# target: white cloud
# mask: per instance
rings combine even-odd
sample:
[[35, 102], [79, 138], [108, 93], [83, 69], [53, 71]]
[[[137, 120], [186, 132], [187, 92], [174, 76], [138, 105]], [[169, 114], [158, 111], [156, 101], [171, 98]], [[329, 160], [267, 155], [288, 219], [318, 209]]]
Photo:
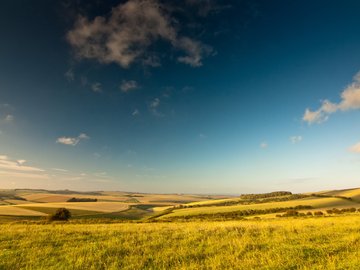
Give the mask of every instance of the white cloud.
[[74, 81], [75, 77], [75, 75], [73, 69], [74, 68], [71, 68], [67, 70], [64, 75], [65, 77], [69, 82]]
[[133, 80], [128, 80], [130, 81], [124, 80], [123, 80], [120, 86], [121, 91], [124, 92], [128, 92], [136, 89], [140, 87], [139, 86], [137, 82]]
[[140, 113], [138, 109], [136, 109], [132, 112], [132, 116], [136, 116], [140, 115]]
[[29, 166], [25, 166], [24, 163], [27, 161], [20, 159], [22, 160], [10, 160], [7, 156], [3, 155], [1, 155], [0, 158], [0, 169], [11, 171], [26, 172], [36, 172], [36, 173], [40, 172], [44, 172], [44, 170], [36, 167]]
[[96, 82], [92, 84], [91, 87], [92, 91], [94, 92], [101, 93], [102, 91], [102, 87], [101, 83], [97, 82]]
[[60, 172], [70, 172], [68, 170], [59, 168], [52, 168], [52, 170]]
[[360, 153], [360, 142], [357, 143], [349, 148], [349, 151], [352, 152], [356, 153]]
[[7, 116], [6, 114], [4, 121], [8, 123], [13, 122], [15, 117], [13, 115], [9, 114]]
[[301, 137], [303, 136], [298, 135], [296, 136], [292, 136], [289, 138], [291, 142], [291, 143], [295, 144], [301, 142], [303, 138]]
[[84, 133], [82, 133], [77, 137], [59, 137], [56, 141], [56, 143], [60, 143], [61, 144], [75, 146], [82, 140], [90, 139], [91, 138]]
[[200, 140], [201, 139], [206, 139], [207, 137], [205, 134], [201, 133], [199, 135]]
[[90, 139], [90, 137], [84, 133], [81, 133], [78, 138], [81, 139]]
[[152, 55], [149, 56], [142, 61], [143, 65], [146, 66], [156, 67], [160, 67], [161, 65], [159, 57], [158, 57], [154, 55], [150, 56]]
[[149, 106], [150, 111], [153, 115], [161, 117], [162, 115], [163, 117], [163, 114], [159, 112], [158, 107], [159, 109], [160, 103], [160, 99], [158, 98], [153, 99], [150, 103]]
[[37, 179], [49, 179], [49, 176], [46, 174], [38, 174], [22, 172], [4, 171], [0, 170], [0, 176], [7, 177], [14, 177], [22, 179], [24, 178]]
[[150, 107], [153, 108], [157, 108], [160, 104], [160, 99], [158, 98], [156, 98], [150, 103]]
[[27, 162], [26, 160], [21, 159], [16, 161], [19, 166], [21, 166]]
[[341, 94], [341, 99], [339, 103], [333, 103], [328, 100], [323, 100], [319, 110], [311, 111], [308, 107], [305, 111], [303, 117], [303, 121], [307, 122], [310, 124], [317, 123], [321, 123], [328, 120], [330, 114], [334, 113], [340, 110], [345, 111], [351, 110], [360, 109], [360, 72], [354, 76], [354, 82], [349, 85], [345, 88]]
[[267, 142], [263, 142], [260, 144], [260, 148], [265, 149], [268, 147], [268, 143]]
[[212, 52], [212, 48], [198, 41], [186, 36], [179, 35], [179, 29], [172, 24], [177, 21], [172, 18], [168, 8], [163, 4], [156, 0], [130, 0], [125, 3], [119, 5], [113, 8], [109, 17], [102, 16], [98, 16], [91, 20], [83, 16], [79, 16], [72, 30], [67, 33], [67, 39], [74, 49], [78, 58], [95, 59], [102, 63], [116, 63], [125, 68], [129, 67], [132, 63], [138, 60], [146, 64], [154, 66], [160, 65], [159, 59], [153, 56], [154, 53], [148, 52], [149, 47], [155, 42], [160, 39], [166, 41], [174, 48], [186, 54], [178, 57], [178, 61], [196, 67], [201, 66], [203, 57], [208, 55]]

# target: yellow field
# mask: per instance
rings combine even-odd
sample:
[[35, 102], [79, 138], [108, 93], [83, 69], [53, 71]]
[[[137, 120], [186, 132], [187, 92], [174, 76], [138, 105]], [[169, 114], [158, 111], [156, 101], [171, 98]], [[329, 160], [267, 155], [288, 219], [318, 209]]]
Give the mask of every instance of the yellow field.
[[21, 200], [4, 200], [4, 202], [5, 202], [12, 205], [27, 204], [29, 204], [29, 201]]
[[[149, 218], [152, 214], [157, 219], [164, 219], [168, 218], [220, 213], [225, 213], [246, 210], [261, 210], [266, 209], [295, 207], [300, 205], [304, 205], [313, 207], [311, 211], [335, 208], [349, 208], [351, 207], [360, 208], [360, 189], [349, 189], [347, 190], [341, 190], [317, 192], [318, 195], [351, 197], [352, 199], [329, 197], [310, 197], [285, 201], [278, 201], [263, 203], [238, 204], [225, 206], [221, 206], [222, 203], [242, 201], [239, 197], [209, 196], [174, 194], [149, 194], [137, 193], [115, 192], [80, 193], [65, 191], [63, 195], [58, 192], [24, 190], [14, 191], [2, 191], [5, 197], [13, 195], [13, 198], [21, 197], [27, 200], [13, 199], [0, 199], [0, 215], [29, 216], [40, 216], [54, 212], [58, 208], [67, 208], [74, 211], [74, 216], [90, 216], [103, 213], [106, 214], [115, 213], [111, 215], [103, 216], [105, 218], [113, 218], [122, 216], [127, 219], [136, 219]], [[97, 199], [97, 202], [67, 202], [67, 200], [74, 197], [77, 198], [86, 198]], [[276, 217], [276, 214], [267, 214], [264, 218]], [[183, 204], [184, 208], [172, 208]], [[119, 216], [120, 211], [124, 213]]]
[[299, 269], [321, 269], [325, 270], [346, 269], [355, 270], [360, 269], [360, 214], [339, 217], [301, 218], [291, 218], [249, 221], [170, 223], [128, 224], [58, 224], [40, 225], [6, 224], [0, 225], [0, 269], [36, 269], [40, 270], [77, 269], [95, 270], [102, 269], [217, 269], [272, 269], [276, 270]]
[[130, 198], [128, 197], [120, 196], [98, 195], [97, 196], [93, 195], [71, 194], [67, 195], [55, 194], [40, 193], [38, 194], [34, 193], [36, 194], [28, 194], [21, 196], [23, 197], [29, 201], [34, 202], [40, 202], [44, 203], [53, 202], [65, 202], [70, 199], [74, 197], [77, 198], [85, 198], [98, 199], [98, 201], [124, 201]]
[[15, 206], [0, 206], [0, 215], [11, 216], [46, 216], [46, 214], [41, 212], [25, 209]]
[[335, 196], [340, 196], [352, 198], [355, 201], [360, 202], [360, 188], [354, 188], [356, 189], [352, 189], [336, 191], [321, 192], [321, 194]]
[[116, 212], [123, 211], [129, 208], [129, 205], [124, 203], [112, 202], [67, 202], [65, 203], [48, 203], [24, 204], [16, 206], [16, 207], [21, 208], [27, 207], [48, 208], [63, 208], [83, 210], [90, 211], [104, 212], [105, 213]]
[[229, 212], [252, 209], [254, 210], [263, 209], [294, 207], [300, 205], [308, 205], [314, 208], [319, 209], [327, 209], [337, 207], [343, 208], [354, 207], [359, 207], [359, 204], [342, 199], [336, 198], [318, 198], [311, 197], [309, 198], [280, 202], [275, 202], [256, 204], [243, 205], [223, 206], [212, 206], [206, 207], [190, 208], [176, 209], [171, 213], [160, 218], [174, 217], [177, 216], [187, 216], [192, 215], [207, 214]]

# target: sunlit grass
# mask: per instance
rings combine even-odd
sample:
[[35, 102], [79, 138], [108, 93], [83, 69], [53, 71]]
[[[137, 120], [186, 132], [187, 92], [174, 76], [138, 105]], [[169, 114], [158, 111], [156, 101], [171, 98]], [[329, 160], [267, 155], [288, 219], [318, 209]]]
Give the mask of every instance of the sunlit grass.
[[339, 207], [342, 208], [353, 207], [359, 207], [359, 204], [357, 203], [338, 198], [315, 198], [307, 198], [296, 200], [287, 201], [279, 202], [273, 202], [258, 204], [241, 205], [223, 206], [214, 206], [194, 208], [189, 208], [177, 209], [173, 211], [173, 213], [163, 216], [163, 218], [179, 216], [184, 216], [205, 214], [220, 213], [238, 211], [251, 209], [255, 210], [262, 209], [267, 209], [289, 207], [294, 207], [298, 205], [307, 205], [320, 209]]
[[280, 219], [253, 221], [205, 222], [177, 223], [109, 224], [94, 225], [64, 224], [31, 225], [7, 224], [0, 225], [0, 269], [360, 269], [360, 215], [355, 214], [346, 216], [312, 218]]

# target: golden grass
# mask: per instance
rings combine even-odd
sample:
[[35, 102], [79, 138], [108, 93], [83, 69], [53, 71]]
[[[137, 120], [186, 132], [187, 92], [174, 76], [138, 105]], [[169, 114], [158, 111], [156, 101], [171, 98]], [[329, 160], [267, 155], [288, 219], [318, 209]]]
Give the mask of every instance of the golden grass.
[[194, 215], [214, 213], [231, 212], [235, 211], [253, 209], [253, 210], [277, 208], [294, 207], [298, 205], [309, 205], [317, 209], [324, 209], [338, 207], [343, 208], [354, 207], [359, 207], [359, 204], [342, 199], [336, 198], [317, 198], [312, 197], [296, 200], [287, 201], [279, 202], [275, 202], [256, 204], [243, 205], [223, 206], [214, 206], [194, 208], [189, 208], [177, 209], [173, 212], [160, 218], [179, 216]]
[[0, 206], [0, 217], [1, 215], [12, 216], [46, 216], [46, 214], [41, 212], [25, 209], [15, 206]]
[[0, 269], [86, 269], [90, 270], [95, 269], [216, 269], [322, 269], [326, 270], [345, 269], [360, 269], [360, 215], [351, 215], [338, 217], [316, 218], [279, 219], [254, 221], [168, 223], [95, 225], [67, 224], [33, 225], [6, 224], [0, 225]]
[[124, 203], [116, 202], [66, 202], [64, 203], [48, 203], [24, 204], [16, 206], [14, 206], [18, 208], [25, 207], [33, 207], [42, 208], [40, 207], [49, 208], [62, 208], [82, 210], [93, 211], [107, 213], [123, 211], [127, 210], [129, 207], [129, 205]]
[[15, 205], [24, 204], [29, 204], [29, 201], [23, 200], [4, 200], [4, 202]]

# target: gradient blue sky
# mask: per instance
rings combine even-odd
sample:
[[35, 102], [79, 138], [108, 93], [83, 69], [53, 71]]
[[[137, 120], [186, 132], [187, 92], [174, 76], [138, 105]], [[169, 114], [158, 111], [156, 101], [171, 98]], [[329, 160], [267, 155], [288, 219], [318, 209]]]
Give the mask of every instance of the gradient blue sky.
[[297, 192], [360, 186], [360, 76], [356, 76], [360, 69], [360, 1], [227, 1], [205, 0], [168, 1], [153, 0], [105, 1], [29, 1], [0, 1], [0, 188], [31, 188], [93, 190], [120, 190], [150, 192], [195, 193], [241, 193], [286, 190]]

